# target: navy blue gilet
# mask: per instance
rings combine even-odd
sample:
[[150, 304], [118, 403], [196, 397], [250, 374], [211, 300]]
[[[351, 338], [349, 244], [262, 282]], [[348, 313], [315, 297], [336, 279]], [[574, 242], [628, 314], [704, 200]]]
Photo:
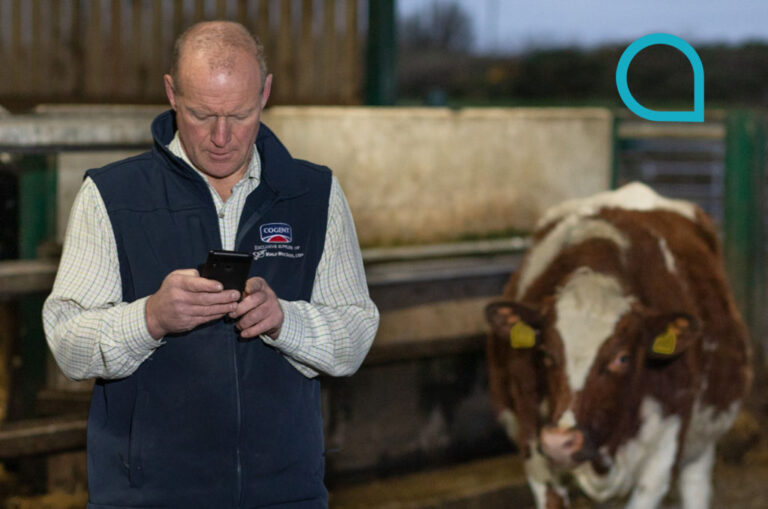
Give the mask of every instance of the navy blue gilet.
[[[88, 476], [91, 508], [165, 507], [194, 508], [244, 508], [268, 506], [326, 507], [328, 495], [323, 483], [324, 453], [319, 380], [303, 377], [280, 352], [257, 339], [240, 339], [232, 323], [218, 319], [187, 333], [165, 336], [165, 342], [132, 375], [120, 380], [96, 380], [88, 420]], [[205, 261], [208, 250], [222, 248], [216, 210], [207, 185], [197, 173], [166, 149], [176, 129], [173, 111], [160, 114], [153, 123], [154, 150], [86, 173], [93, 179], [105, 203], [117, 245], [124, 302], [130, 302], [155, 292], [167, 274], [180, 268], [194, 268]], [[238, 227], [236, 250], [254, 253], [251, 275], [263, 277], [281, 299], [309, 301], [325, 238], [332, 172], [325, 168], [292, 158], [274, 134], [262, 124], [256, 142], [262, 169], [260, 185], [248, 196]]]

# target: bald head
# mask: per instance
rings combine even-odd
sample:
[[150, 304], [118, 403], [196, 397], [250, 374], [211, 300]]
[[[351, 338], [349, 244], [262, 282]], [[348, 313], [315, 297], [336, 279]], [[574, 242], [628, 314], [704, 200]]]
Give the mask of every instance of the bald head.
[[212, 72], [233, 72], [238, 62], [242, 62], [242, 57], [252, 60], [254, 64], [258, 65], [261, 77], [261, 86], [263, 90], [267, 74], [266, 60], [263, 47], [259, 40], [242, 25], [238, 23], [226, 21], [212, 21], [198, 23], [190, 27], [179, 36], [175, 43], [170, 72], [177, 95], [181, 93], [183, 69], [188, 58], [202, 59]]

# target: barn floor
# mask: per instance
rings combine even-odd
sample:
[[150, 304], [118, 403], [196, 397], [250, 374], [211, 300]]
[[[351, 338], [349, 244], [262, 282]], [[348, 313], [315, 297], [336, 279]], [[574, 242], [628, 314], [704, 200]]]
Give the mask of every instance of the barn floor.
[[[338, 489], [331, 494], [331, 508], [338, 509], [369, 508], [406, 509], [439, 508], [462, 509], [499, 509], [512, 506], [522, 509], [534, 509], [533, 502], [524, 480], [519, 460], [512, 456], [503, 456], [458, 466]], [[716, 466], [714, 481], [715, 495], [711, 509], [764, 509], [768, 504], [768, 447], [762, 446], [749, 452], [740, 465], [726, 464], [720, 460]], [[4, 507], [10, 509], [83, 509], [88, 496], [83, 492], [75, 494], [53, 494], [37, 497], [11, 497]], [[624, 504], [618, 503], [594, 505], [584, 498], [574, 497], [572, 509], [620, 509]], [[661, 509], [676, 509], [679, 505], [672, 494]]]
[[[364, 483], [334, 487], [331, 493], [330, 506], [335, 509], [434, 509], [438, 508], [463, 509], [499, 509], [513, 507], [520, 509], [534, 509], [533, 500], [526, 483], [520, 459], [512, 455], [504, 455], [446, 467]], [[768, 509], [768, 391], [757, 389], [768, 387], [764, 375], [762, 380], [756, 382], [747, 408], [751, 411], [741, 416], [733, 429], [720, 443], [720, 454], [715, 468], [713, 509]], [[82, 491], [74, 494], [55, 493], [34, 497], [13, 497], [0, 501], [0, 508], [19, 509], [82, 509], [87, 501], [87, 494]], [[585, 498], [574, 493], [572, 509], [621, 509], [624, 503], [593, 504]], [[14, 478], [0, 469], [0, 493], [13, 493]], [[674, 509], [680, 507], [676, 495], [672, 492], [660, 509]], [[723, 459], [724, 454], [740, 460], [727, 462]]]
[[[711, 509], [765, 509], [768, 505], [768, 448], [763, 447], [747, 454], [742, 464], [738, 465], [729, 464], [719, 461], [715, 468], [714, 479], [714, 494]], [[621, 503], [593, 504], [583, 498], [574, 500], [573, 509], [620, 509], [625, 506]], [[671, 494], [660, 509], [676, 509], [680, 507], [676, 494]]]

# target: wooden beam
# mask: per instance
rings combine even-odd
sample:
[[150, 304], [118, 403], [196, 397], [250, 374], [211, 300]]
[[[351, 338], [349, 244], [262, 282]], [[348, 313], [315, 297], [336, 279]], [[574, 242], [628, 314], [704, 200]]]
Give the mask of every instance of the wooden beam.
[[0, 262], [0, 297], [7, 297], [15, 295], [48, 292], [52, 287], [58, 265], [58, 260], [13, 260]]
[[87, 417], [80, 415], [72, 415], [53, 418], [18, 421], [4, 424], [0, 428], [0, 459], [16, 458], [20, 457], [47, 454], [84, 448], [86, 444], [86, 433]]
[[358, 98], [360, 75], [361, 74], [358, 65], [358, 15], [357, 0], [347, 0], [345, 7], [345, 29], [342, 65], [344, 74], [341, 83], [340, 93], [343, 98], [342, 102], [345, 104], [351, 104], [359, 102]]
[[111, 67], [110, 86], [111, 90], [108, 92], [114, 96], [122, 97], [127, 91], [123, 74], [127, 63], [125, 59], [126, 52], [124, 50], [123, 45], [122, 0], [112, 0], [110, 13], [111, 17], [110, 42], [109, 44], [110, 50]]
[[101, 99], [104, 91], [102, 87], [103, 83], [103, 67], [104, 63], [103, 54], [103, 39], [101, 33], [103, 19], [102, 21], [101, 0], [91, 0], [90, 4], [87, 33], [87, 44], [85, 50], [86, 58], [85, 56], [86, 92], [90, 97]]

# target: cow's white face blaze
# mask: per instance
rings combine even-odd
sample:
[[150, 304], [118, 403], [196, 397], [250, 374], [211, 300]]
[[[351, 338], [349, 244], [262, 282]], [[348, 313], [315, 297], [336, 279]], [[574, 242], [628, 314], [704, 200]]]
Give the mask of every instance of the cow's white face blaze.
[[582, 390], [600, 349], [607, 339], [612, 336], [621, 317], [631, 309], [634, 298], [626, 295], [620, 283], [613, 277], [598, 273], [586, 268], [577, 270], [558, 294], [555, 306], [557, 317], [556, 329], [562, 341], [566, 360], [565, 371], [571, 392], [575, 394]]
[[627, 294], [621, 284], [615, 277], [581, 267], [572, 274], [558, 292], [555, 300], [552, 330], [544, 332], [542, 346], [547, 383], [547, 394], [552, 404], [551, 425], [544, 428], [540, 436], [545, 454], [563, 467], [569, 468], [580, 462], [594, 458], [599, 448], [609, 441], [612, 430], [611, 420], [624, 402], [624, 392], [628, 390], [630, 377], [641, 354], [640, 350], [639, 318], [635, 298]]

